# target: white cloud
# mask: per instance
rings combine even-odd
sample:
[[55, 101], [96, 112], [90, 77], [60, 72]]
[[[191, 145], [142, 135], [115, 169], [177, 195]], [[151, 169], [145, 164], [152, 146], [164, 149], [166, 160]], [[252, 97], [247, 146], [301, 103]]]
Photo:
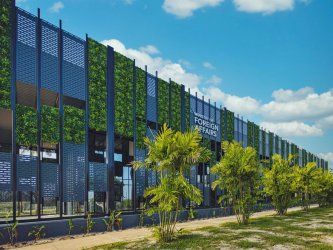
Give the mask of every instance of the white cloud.
[[311, 126], [306, 124], [302, 122], [294, 121], [290, 122], [282, 122], [278, 123], [274, 122], [262, 122], [260, 125], [266, 129], [277, 134], [279, 134], [279, 136], [293, 136], [304, 137], [315, 136], [319, 136], [323, 135], [323, 130], [315, 126], [315, 125]]
[[329, 167], [330, 168], [333, 170], [333, 152], [329, 152], [327, 153], [319, 153], [318, 155], [319, 157], [324, 159], [324, 160], [328, 161]]
[[[172, 79], [180, 84], [185, 84], [186, 88], [190, 88], [194, 91], [199, 91], [198, 86], [199, 88], [200, 79], [199, 75], [185, 71], [187, 70], [179, 63], [173, 62], [169, 59], [165, 59], [159, 56], [153, 56], [150, 49], [147, 54], [147, 50], [127, 48], [125, 46], [123, 43], [116, 39], [112, 39], [110, 40], [105, 40], [100, 43], [111, 46], [118, 52], [132, 59], [136, 59], [136, 65], [143, 68], [148, 64], [148, 71], [153, 73], [157, 70], [160, 78], [167, 80], [172, 76]], [[148, 48], [146, 46], [141, 48]], [[158, 51], [157, 47], [155, 51]], [[155, 48], [154, 46], [150, 45], [151, 46]]]
[[207, 68], [208, 69], [215, 69], [215, 67], [209, 62], [203, 62], [203, 67]]
[[317, 126], [324, 129], [333, 129], [333, 115], [329, 116], [328, 116], [321, 119], [316, 122]]
[[165, 11], [178, 17], [179, 18], [186, 18], [192, 16], [194, 11], [195, 11], [202, 8], [209, 7], [215, 7], [217, 6], [225, 0], [164, 0], [163, 6], [162, 6]]
[[305, 4], [309, 4], [309, 0], [233, 0], [237, 10], [240, 11], [251, 13], [256, 13], [271, 14], [275, 12], [284, 11], [288, 11], [293, 10], [295, 5], [296, 5], [296, 2], [301, 2]]
[[234, 3], [237, 9], [237, 10], [245, 12], [254, 13], [259, 13], [270, 14], [275, 12], [280, 11], [292, 10], [294, 7], [294, 0], [234, 0]]
[[147, 45], [143, 47], [140, 47], [139, 50], [144, 53], [151, 54], [149, 55], [159, 54], [160, 52], [155, 46], [151, 45]]
[[[319, 94], [314, 92], [309, 88], [305, 88], [296, 91], [288, 90], [280, 90], [273, 93], [274, 100], [262, 106], [262, 111], [265, 118], [274, 121], [283, 121], [306, 120], [315, 120], [323, 118], [328, 116], [333, 115], [333, 90]], [[285, 98], [282, 97], [285, 93]]]
[[209, 87], [211, 88], [204, 89], [204, 94], [209, 98], [219, 103], [221, 103], [227, 108], [232, 111], [243, 115], [252, 114], [257, 112], [260, 106], [260, 102], [251, 97], [247, 96], [245, 97], [241, 97], [233, 95], [228, 94], [224, 92], [220, 89], [216, 87]]
[[60, 1], [56, 2], [49, 8], [49, 10], [50, 12], [55, 13], [59, 13], [60, 10], [64, 8], [64, 4]]
[[205, 82], [216, 85], [222, 82], [222, 78], [219, 77], [215, 75], [213, 75]]

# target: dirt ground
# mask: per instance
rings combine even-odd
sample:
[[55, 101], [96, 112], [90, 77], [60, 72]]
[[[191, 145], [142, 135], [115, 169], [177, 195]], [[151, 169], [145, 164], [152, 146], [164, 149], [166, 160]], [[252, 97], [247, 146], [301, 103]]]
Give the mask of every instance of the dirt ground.
[[[33, 244], [19, 247], [23, 250], [72, 250], [88, 248], [123, 241], [128, 241], [139, 240], [151, 236], [151, 228], [134, 228], [120, 231], [109, 232], [85, 236], [78, 236], [74, 238], [58, 238], [51, 240], [47, 240], [41, 241], [37, 244]], [[230, 216], [226, 217], [222, 217], [190, 221], [177, 224], [178, 229], [194, 230], [200, 228], [210, 226], [217, 226], [223, 223], [231, 222], [235, 222], [237, 221], [235, 216]], [[268, 211], [266, 211], [255, 213], [251, 218], [255, 218], [273, 215], [276, 213], [273, 209]], [[301, 209], [300, 207], [288, 209], [288, 211], [297, 211]], [[14, 249], [9, 247], [8, 249]]]

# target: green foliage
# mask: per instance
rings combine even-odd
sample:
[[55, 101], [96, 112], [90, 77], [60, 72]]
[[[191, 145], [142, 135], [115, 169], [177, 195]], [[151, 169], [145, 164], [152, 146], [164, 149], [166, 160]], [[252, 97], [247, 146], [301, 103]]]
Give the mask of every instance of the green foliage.
[[178, 84], [172, 81], [171, 82], [171, 104], [172, 102], [171, 109], [171, 124], [172, 129], [179, 131], [181, 130], [181, 85]]
[[106, 131], [107, 125], [107, 87], [106, 80], [107, 58], [107, 48], [103, 45], [89, 38], [88, 43], [88, 54], [89, 66], [88, 70], [89, 74], [89, 107], [90, 111], [89, 120], [89, 124], [90, 128], [99, 131]]
[[221, 109], [221, 123], [222, 139], [230, 142], [234, 140], [234, 113], [228, 110]]
[[169, 83], [161, 79], [158, 79], [158, 123], [161, 124], [169, 124]]
[[249, 121], [247, 123], [247, 142], [249, 147], [254, 147], [254, 143], [253, 142], [254, 138], [253, 131], [253, 127], [254, 123]]
[[122, 55], [116, 52], [115, 53], [115, 130], [117, 134], [129, 138], [133, 137], [133, 74], [133, 61]]
[[320, 172], [319, 176], [317, 177], [318, 187], [316, 194], [316, 199], [320, 207], [328, 206], [333, 204], [333, 173], [329, 171], [321, 169]]
[[87, 216], [86, 223], [85, 234], [89, 234], [92, 231], [95, 224], [95, 223], [92, 218], [92, 213], [88, 213]]
[[215, 189], [218, 187], [222, 190], [226, 190], [226, 193], [222, 195], [219, 199], [220, 202], [225, 201], [232, 205], [235, 214], [239, 223], [247, 224], [251, 215], [253, 212], [253, 206], [256, 204], [259, 193], [261, 169], [260, 170], [257, 153], [252, 147], [243, 148], [238, 142], [229, 142], [225, 141], [223, 144], [224, 156], [219, 163], [212, 167], [211, 172], [212, 173], [217, 175], [217, 180], [213, 181], [212, 188]]
[[18, 223], [20, 222], [16, 221], [12, 223], [10, 222], [12, 215], [11, 211], [6, 214], [6, 225], [5, 230], [7, 231], [9, 243], [10, 245], [14, 245], [17, 239], [18, 235], [18, 229], [17, 231]]
[[300, 200], [304, 210], [308, 211], [309, 208], [311, 203], [311, 199], [315, 197], [315, 194], [319, 192], [320, 188], [319, 184], [318, 179], [319, 178], [321, 169], [317, 168], [316, 163], [312, 162], [309, 162], [305, 167], [301, 167], [297, 166], [294, 169], [294, 176], [292, 184], [293, 189], [297, 192], [299, 200]]
[[146, 87], [146, 72], [140, 68], [136, 67], [136, 124], [137, 122], [136, 131], [136, 147], [140, 149], [144, 149], [144, 139], [146, 136], [146, 100], [147, 96]]
[[18, 145], [29, 147], [30, 146], [36, 146], [37, 144], [37, 111], [32, 107], [25, 106], [23, 105], [17, 104], [16, 107], [16, 130], [17, 136], [16, 140]]
[[119, 212], [112, 210], [114, 211], [110, 211], [109, 217], [107, 219], [103, 219], [103, 221], [106, 226], [106, 230], [110, 232], [114, 230], [115, 225], [118, 225], [118, 228], [120, 228], [119, 225], [120, 225], [122, 220], [121, 216], [122, 212], [121, 211], [117, 211]]
[[59, 119], [60, 121], [59, 113], [59, 109], [55, 107], [45, 106], [47, 105], [42, 105], [41, 110], [41, 114], [42, 118], [41, 123], [42, 135], [42, 140], [43, 142], [47, 142], [52, 144], [56, 144], [58, 143], [60, 138], [59, 129]]
[[274, 134], [270, 132], [269, 133], [269, 153], [271, 159], [273, 155], [273, 148], [274, 138]]
[[77, 144], [81, 144], [85, 142], [85, 111], [81, 109], [72, 106], [64, 105], [64, 140], [68, 142], [71, 142]]
[[265, 157], [266, 155], [266, 132], [263, 130], [261, 130], [262, 136], [262, 151], [263, 151], [262, 153]]
[[202, 138], [198, 130], [182, 133], [178, 131], [174, 131], [165, 124], [153, 140], [146, 138], [145, 143], [149, 152], [146, 159], [142, 162], [133, 162], [134, 168], [143, 167], [155, 171], [159, 174], [160, 181], [158, 185], [149, 188], [145, 190], [145, 197], [150, 197], [149, 201], [150, 207], [148, 211], [149, 214], [158, 213], [159, 217], [159, 226], [153, 231], [158, 240], [165, 242], [170, 241], [176, 236], [175, 226], [179, 212], [182, 208], [182, 204], [181, 200], [189, 199], [195, 203], [199, 204], [202, 200], [202, 196], [200, 190], [188, 182], [184, 176], [189, 173], [190, 167], [209, 160], [210, 152], [201, 146], [201, 142]]
[[41, 226], [33, 226], [32, 232], [31, 230], [28, 234], [29, 237], [33, 236], [31, 237], [33, 237], [35, 242], [36, 242], [44, 237], [45, 237], [45, 226], [43, 225]]
[[257, 124], [253, 124], [254, 132], [254, 136], [253, 134], [254, 140], [254, 144], [253, 146], [256, 151], [259, 157], [259, 138], [260, 128]]
[[68, 235], [71, 235], [73, 231], [74, 227], [74, 224], [72, 219], [69, 219], [68, 222]]
[[7, 0], [2, 0], [0, 10], [0, 108], [10, 109], [10, 99], [11, 81], [10, 83], [11, 77], [11, 65], [10, 56], [11, 38], [10, 15], [11, 5], [11, 1]]
[[287, 160], [283, 159], [280, 155], [276, 154], [272, 156], [273, 163], [271, 169], [264, 169], [264, 173], [263, 180], [264, 190], [265, 194], [272, 198], [272, 204], [274, 205], [275, 209], [279, 215], [285, 215], [288, 209], [292, 204], [292, 200], [294, 193], [292, 189], [292, 182], [294, 177], [293, 173], [294, 157], [290, 154]]

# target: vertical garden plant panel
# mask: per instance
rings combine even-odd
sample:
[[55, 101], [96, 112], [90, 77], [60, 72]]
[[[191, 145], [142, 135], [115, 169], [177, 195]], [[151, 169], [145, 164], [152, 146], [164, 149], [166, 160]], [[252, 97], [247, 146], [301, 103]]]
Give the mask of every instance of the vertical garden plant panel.
[[191, 127], [191, 123], [190, 118], [191, 112], [190, 95], [190, 93], [186, 92], [185, 93], [185, 124], [186, 130], [189, 130]]
[[158, 123], [161, 125], [165, 124], [163, 123], [169, 124], [169, 83], [161, 79], [158, 79]]
[[259, 139], [260, 127], [256, 124], [253, 123], [253, 131], [254, 131], [253, 135], [254, 141], [253, 146], [256, 151], [257, 151], [257, 152], [259, 156]]
[[10, 109], [10, 100], [11, 78], [10, 80], [11, 72], [10, 52], [11, 42], [11, 30], [10, 23], [11, 1], [9, 0], [1, 0], [0, 19], [0, 24], [1, 22], [0, 29], [0, 108]]
[[88, 58], [89, 66], [88, 70], [89, 74], [89, 127], [97, 131], [106, 131], [107, 127], [107, 95], [106, 76], [106, 72], [107, 48], [103, 45], [99, 43], [92, 39], [88, 39]]
[[252, 147], [254, 146], [253, 143], [253, 127], [254, 123], [249, 121], [248, 121], [247, 125], [248, 127], [247, 134], [248, 142], [248, 146]]
[[133, 75], [133, 61], [124, 56], [119, 53], [115, 52], [115, 129], [116, 133], [120, 135], [128, 138], [133, 137]]
[[35, 109], [34, 108], [17, 104], [16, 111], [16, 130], [17, 136], [16, 140], [18, 145], [24, 146], [28, 147], [37, 145], [37, 113]]
[[47, 142], [53, 144], [57, 144], [59, 141], [60, 136], [59, 131], [59, 119], [60, 121], [59, 113], [59, 109], [55, 107], [45, 106], [47, 105], [42, 105], [41, 111], [42, 119], [41, 123], [42, 135], [42, 142]]
[[171, 127], [176, 130], [179, 131], [181, 130], [181, 85], [178, 84], [172, 81], [171, 82], [171, 123]]
[[83, 144], [85, 141], [85, 111], [81, 109], [75, 107], [64, 105], [64, 140], [67, 142], [78, 144]]
[[146, 85], [146, 72], [140, 68], [136, 67], [136, 99], [135, 97], [136, 103], [136, 147], [140, 149], [144, 149], [144, 139], [146, 135], [146, 100], [147, 96]]

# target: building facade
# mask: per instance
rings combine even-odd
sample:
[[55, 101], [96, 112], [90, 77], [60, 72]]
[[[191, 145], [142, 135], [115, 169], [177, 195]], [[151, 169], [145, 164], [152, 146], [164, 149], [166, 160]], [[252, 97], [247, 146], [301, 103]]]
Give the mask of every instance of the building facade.
[[279, 154], [286, 158], [290, 154], [298, 155], [298, 162], [302, 167], [308, 162], [317, 162], [317, 166], [328, 170], [328, 162], [284, 139], [270, 132], [265, 131], [253, 122], [245, 121], [234, 113], [190, 92], [185, 87], [170, 80], [166, 81], [158, 77], [158, 73], [152, 74], [146, 69], [138, 68], [134, 61], [101, 44], [87, 36], [83, 39], [64, 31], [60, 22], [58, 27], [40, 18], [40, 12], [35, 16], [15, 6], [15, 1], [1, 0], [0, 89], [0, 222], [10, 219], [17, 220], [34, 220], [83, 216], [90, 212], [96, 215], [104, 215], [113, 209], [135, 212], [143, 207], [145, 201], [143, 197], [144, 189], [157, 183], [158, 178], [155, 172], [142, 169], [134, 171], [130, 164], [134, 160], [144, 159], [146, 152], [143, 141], [146, 136], [151, 137], [165, 123], [175, 130], [183, 131], [197, 126], [203, 137], [203, 145], [211, 150], [213, 154], [212, 161], [192, 167], [188, 179], [201, 190], [204, 198], [200, 207], [216, 207], [219, 190], [213, 192], [210, 185], [216, 178], [210, 172], [210, 167], [221, 158], [221, 142], [225, 140], [236, 140], [244, 146], [252, 146], [257, 150], [259, 158], [269, 162], [273, 154]]

